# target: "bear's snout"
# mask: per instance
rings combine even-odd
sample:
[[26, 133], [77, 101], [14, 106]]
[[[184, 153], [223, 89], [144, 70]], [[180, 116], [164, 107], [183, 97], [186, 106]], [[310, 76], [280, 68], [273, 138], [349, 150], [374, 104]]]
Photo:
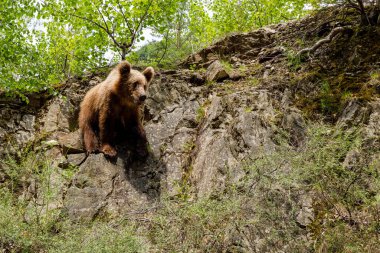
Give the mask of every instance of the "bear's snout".
[[144, 102], [146, 99], [146, 95], [144, 94], [142, 95], [140, 95], [139, 98], [140, 102]]

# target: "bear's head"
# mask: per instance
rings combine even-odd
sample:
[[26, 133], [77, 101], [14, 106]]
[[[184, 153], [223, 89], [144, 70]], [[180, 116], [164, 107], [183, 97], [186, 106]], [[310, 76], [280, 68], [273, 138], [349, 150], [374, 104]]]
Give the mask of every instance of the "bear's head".
[[118, 70], [120, 74], [119, 89], [117, 92], [122, 96], [128, 100], [127, 102], [134, 105], [139, 105], [143, 104], [147, 97], [146, 91], [154, 76], [154, 70], [152, 67], [148, 67], [142, 72], [132, 69], [130, 64], [126, 60], [118, 64], [117, 70]]

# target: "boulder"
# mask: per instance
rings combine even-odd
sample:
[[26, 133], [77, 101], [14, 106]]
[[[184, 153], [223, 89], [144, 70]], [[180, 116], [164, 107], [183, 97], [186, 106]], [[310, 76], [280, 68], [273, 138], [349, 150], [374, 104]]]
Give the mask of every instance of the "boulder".
[[207, 69], [205, 74], [206, 78], [206, 80], [210, 82], [215, 81], [221, 81], [228, 78], [229, 76], [223, 65], [217, 60], [215, 60]]

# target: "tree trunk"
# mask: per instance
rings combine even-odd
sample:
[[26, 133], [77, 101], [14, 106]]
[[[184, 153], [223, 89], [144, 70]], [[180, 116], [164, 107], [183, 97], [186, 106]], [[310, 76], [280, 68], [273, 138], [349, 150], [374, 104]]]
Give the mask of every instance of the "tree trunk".
[[122, 46], [121, 51], [122, 49], [121, 56], [121, 60], [125, 60], [127, 52], [126, 46]]

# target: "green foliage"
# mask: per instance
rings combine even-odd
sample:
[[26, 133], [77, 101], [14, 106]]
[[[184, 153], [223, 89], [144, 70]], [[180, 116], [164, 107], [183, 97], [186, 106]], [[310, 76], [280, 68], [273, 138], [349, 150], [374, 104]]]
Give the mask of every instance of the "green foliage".
[[321, 91], [321, 107], [323, 111], [324, 112], [326, 113], [334, 111], [335, 108], [333, 106], [333, 94], [331, 93], [331, 89], [329, 84], [328, 81], [324, 81], [322, 82]]
[[16, 96], [20, 96], [26, 100], [25, 93], [32, 92], [46, 91], [50, 92], [69, 76], [77, 74], [82, 74], [84, 69], [89, 69], [95, 65], [104, 63], [102, 52], [97, 48], [101, 48], [93, 37], [88, 38], [82, 34], [82, 30], [80, 27], [68, 26], [61, 20], [53, 19], [51, 10], [44, 8], [39, 1], [1, 1], [0, 10], [2, 14], [1, 23], [8, 24], [0, 27], [0, 42], [1, 46], [0, 55], [0, 59], [2, 63], [0, 70], [2, 77], [0, 80], [0, 90], [10, 95]]
[[27, 207], [25, 202], [18, 200], [8, 191], [1, 189], [0, 194], [1, 199], [0, 204], [0, 248], [7, 250], [7, 252], [104, 252], [145, 252], [141, 242], [135, 235], [133, 228], [130, 224], [121, 221], [116, 225], [99, 222], [95, 222], [91, 224], [76, 224], [66, 220], [58, 214], [51, 216], [51, 209], [46, 212], [47, 216], [41, 215], [39, 223], [35, 220], [25, 220], [26, 213], [30, 207]]
[[177, 9], [177, 1], [173, 0], [169, 2], [160, 0], [132, 0], [125, 2], [117, 0], [98, 1], [90, 1], [86, 0], [78, 1], [66, 0], [62, 1], [50, 2], [45, 4], [46, 9], [52, 13], [54, 17], [65, 21], [73, 27], [82, 28], [82, 34], [86, 37], [97, 41], [97, 43], [92, 43], [98, 50], [111, 49], [119, 53], [123, 60], [127, 53], [131, 51], [137, 42], [146, 40], [142, 33], [143, 29], [155, 26], [159, 28], [161, 24], [170, 21], [174, 13]]
[[228, 61], [222, 60], [220, 61], [223, 67], [226, 71], [227, 73], [231, 73], [233, 70], [233, 66]]
[[19, 251], [33, 252], [45, 247], [47, 242], [47, 235], [54, 227], [59, 218], [59, 212], [56, 208], [52, 208], [58, 196], [58, 191], [52, 184], [52, 178], [56, 173], [56, 168], [53, 168], [50, 162], [40, 153], [27, 153], [27, 149], [23, 156], [18, 161], [10, 158], [0, 162], [7, 179], [5, 183], [0, 185], [0, 211], [0, 243], [3, 248], [15, 249], [16, 252]]
[[286, 53], [287, 61], [288, 59], [288, 64], [289, 68], [293, 71], [296, 71], [300, 69], [301, 65], [301, 57], [297, 55], [297, 53], [291, 50], [288, 50]]
[[180, 50], [176, 47], [175, 40], [177, 39], [169, 35], [166, 39], [159, 41], [152, 42], [145, 45], [136, 52], [131, 52], [127, 57], [128, 60], [137, 64], [138, 65], [149, 65], [165, 69], [171, 69], [176, 68], [179, 63], [189, 54], [191, 53], [191, 48], [187, 44], [182, 46]]
[[205, 118], [206, 112], [205, 105], [202, 105], [204, 106], [200, 106], [197, 110], [196, 115], [196, 122], [199, 123]]
[[[131, 0], [126, 2], [117, 0], [95, 1], [86, 0], [76, 1], [70, 0], [52, 1], [23, 0], [19, 1], [3, 0], [0, 5], [0, 30], [0, 60], [2, 64], [0, 71], [2, 77], [0, 81], [0, 92], [15, 96], [19, 96], [26, 100], [26, 93], [45, 91], [52, 93], [69, 77], [116, 62], [126, 57], [133, 62], [165, 68], [173, 68], [189, 54], [193, 53], [229, 33], [249, 31], [267, 24], [274, 23], [293, 18], [297, 18], [306, 13], [304, 6], [310, 2], [301, 1], [285, 1], [281, 0], [252, 2], [247, 0], [214, 0], [210, 1], [194, 0], [187, 1], [181, 0]], [[144, 32], [151, 31], [160, 40], [148, 43], [137, 51], [136, 44], [145, 40]], [[318, 2], [311, 3], [316, 8]]]
[[[177, 5], [175, 1], [137, 0], [128, 2], [128, 6], [123, 1], [72, 1], [68, 0], [62, 1], [7, 1], [1, 1], [0, 8], [1, 17], [0, 23], [5, 25], [0, 25], [0, 60], [2, 64], [0, 71], [2, 75], [0, 82], [0, 91], [12, 96], [20, 96], [26, 100], [25, 93], [44, 91], [52, 92], [57, 87], [67, 78], [74, 75], [82, 75], [84, 71], [104, 66], [110, 60], [105, 58], [106, 53], [110, 54], [118, 52], [122, 58], [134, 47], [137, 42], [144, 40], [142, 30], [149, 27], [158, 27], [172, 17]], [[119, 57], [111, 58], [111, 63], [119, 61]]]
[[260, 80], [259, 79], [255, 77], [252, 77], [248, 79], [249, 84], [254, 87], [259, 85], [260, 84]]
[[260, 27], [285, 20], [298, 17], [305, 13], [304, 6], [306, 2], [302, 1], [286, 1], [282, 0], [268, 1], [267, 0], [254, 2], [247, 0], [214, 0], [210, 5], [210, 9], [216, 14], [214, 18], [216, 24], [217, 34], [222, 35], [232, 32], [248, 31], [254, 28]]

